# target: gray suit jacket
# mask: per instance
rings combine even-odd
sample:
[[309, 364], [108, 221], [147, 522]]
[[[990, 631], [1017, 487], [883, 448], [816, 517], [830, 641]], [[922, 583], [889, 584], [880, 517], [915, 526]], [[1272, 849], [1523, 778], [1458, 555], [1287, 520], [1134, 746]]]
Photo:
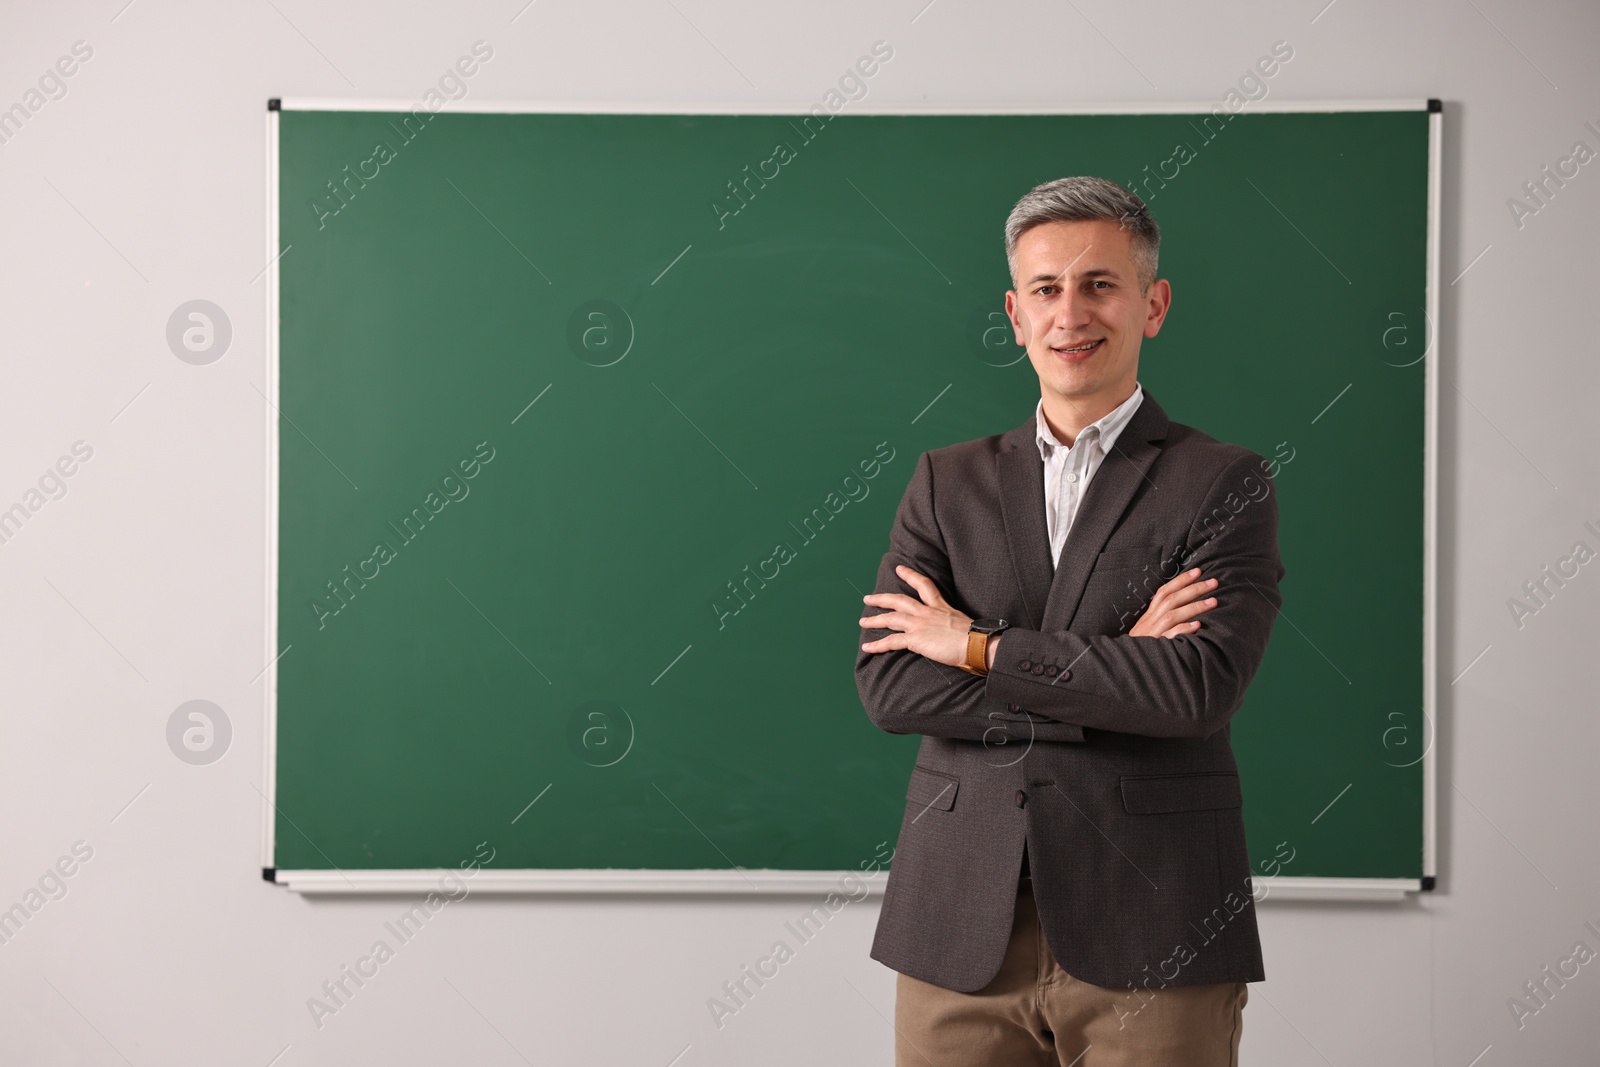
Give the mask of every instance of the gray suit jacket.
[[[859, 645], [893, 632], [857, 625], [857, 687], [870, 721], [888, 732], [923, 734], [871, 955], [894, 970], [952, 989], [974, 993], [995, 978], [1008, 943], [1025, 841], [1043, 933], [1061, 967], [1078, 979], [1113, 989], [1264, 979], [1230, 724], [1262, 659], [1280, 605], [1277, 498], [1263, 457], [1171, 421], [1149, 392], [1094, 476], [1056, 566], [1052, 564], [1033, 417], [1009, 432], [924, 452], [899, 505], [875, 590], [917, 595], [893, 570], [902, 563], [930, 577], [951, 605], [974, 617], [1003, 617], [1011, 623], [989, 675], [980, 678], [906, 650], [867, 654]], [[1193, 635], [1171, 638], [1127, 636], [1159, 584], [1190, 565], [1219, 580], [1216, 605]]]

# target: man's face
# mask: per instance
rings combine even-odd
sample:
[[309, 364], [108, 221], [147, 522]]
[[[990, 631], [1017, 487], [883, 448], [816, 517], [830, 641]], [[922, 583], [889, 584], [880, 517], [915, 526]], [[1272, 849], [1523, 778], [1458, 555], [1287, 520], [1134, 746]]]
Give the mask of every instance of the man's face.
[[1107, 401], [1124, 399], [1134, 387], [1142, 338], [1156, 336], [1170, 304], [1170, 284], [1157, 279], [1145, 294], [1140, 292], [1129, 236], [1115, 220], [1042, 223], [1022, 233], [1015, 250], [1017, 289], [1006, 292], [1006, 308], [1018, 343], [1025, 346], [1048, 403], [1052, 392], [1078, 411], [1096, 410]]

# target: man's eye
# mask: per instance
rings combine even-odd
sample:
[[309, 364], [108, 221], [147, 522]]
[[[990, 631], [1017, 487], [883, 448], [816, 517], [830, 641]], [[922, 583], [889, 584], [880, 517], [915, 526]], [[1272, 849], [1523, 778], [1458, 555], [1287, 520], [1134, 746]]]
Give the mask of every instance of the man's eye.
[[1035, 290], [1036, 295], [1044, 294], [1048, 290], [1054, 290], [1055, 286], [1045, 285], [1047, 286], [1042, 286]]

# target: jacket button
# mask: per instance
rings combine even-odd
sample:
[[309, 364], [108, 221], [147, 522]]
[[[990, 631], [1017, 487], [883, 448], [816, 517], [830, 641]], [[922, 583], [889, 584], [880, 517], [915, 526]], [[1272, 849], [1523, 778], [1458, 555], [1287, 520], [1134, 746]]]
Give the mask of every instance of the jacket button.
[[1045, 667], [1045, 673], [1053, 678], [1057, 675], [1059, 668], [1053, 664]]
[[1015, 802], [1017, 807], [1021, 808], [1024, 807], [1026, 798], [1024, 791], [1019, 790], [1016, 794]]
[[1071, 675], [1071, 671], [1063, 668], [1060, 672], [1059, 679], [1064, 681], [1066, 680], [1070, 680]]
[[1019, 706], [1013, 703], [1007, 703], [1007, 710], [1011, 712], [1016, 712], [1019, 710]]
[[1035, 664], [1032, 669], [1032, 673], [1037, 676], [1043, 674], [1045, 669], [1043, 664]]
[[1030, 660], [1025, 659], [1018, 662], [1018, 668], [1023, 671], [1029, 671], [1033, 665]]

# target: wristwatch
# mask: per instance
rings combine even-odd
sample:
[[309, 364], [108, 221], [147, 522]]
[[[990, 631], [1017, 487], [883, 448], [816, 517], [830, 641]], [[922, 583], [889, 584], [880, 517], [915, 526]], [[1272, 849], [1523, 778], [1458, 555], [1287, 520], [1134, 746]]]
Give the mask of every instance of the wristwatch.
[[1011, 624], [1003, 619], [973, 619], [969, 630], [965, 663], [959, 665], [964, 671], [981, 677], [988, 673], [987, 660], [987, 649], [989, 638], [1010, 628]]

